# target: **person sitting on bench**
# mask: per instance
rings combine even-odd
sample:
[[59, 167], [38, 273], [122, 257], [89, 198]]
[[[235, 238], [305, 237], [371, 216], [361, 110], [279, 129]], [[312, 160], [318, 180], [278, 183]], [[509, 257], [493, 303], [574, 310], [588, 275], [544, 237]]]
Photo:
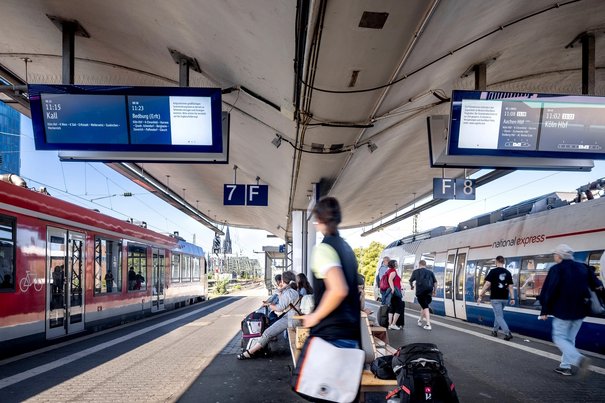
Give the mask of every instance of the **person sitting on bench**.
[[279, 300], [277, 304], [264, 303], [264, 305], [269, 307], [273, 311], [282, 312], [282, 314], [276, 322], [275, 322], [264, 331], [259, 339], [258, 343], [254, 345], [251, 349], [246, 350], [242, 353], [237, 355], [237, 360], [243, 360], [253, 358], [255, 353], [268, 345], [272, 338], [277, 336], [282, 333], [288, 328], [288, 317], [294, 316], [296, 313], [292, 306], [298, 307], [299, 301], [299, 294], [296, 288], [295, 274], [291, 271], [287, 271], [282, 274], [281, 292], [279, 296]]

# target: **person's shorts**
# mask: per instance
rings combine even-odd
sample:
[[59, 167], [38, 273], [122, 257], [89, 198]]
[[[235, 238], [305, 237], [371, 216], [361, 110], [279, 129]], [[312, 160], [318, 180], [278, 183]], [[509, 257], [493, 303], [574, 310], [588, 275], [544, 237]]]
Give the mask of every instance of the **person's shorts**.
[[422, 309], [427, 309], [432, 301], [432, 297], [431, 293], [426, 293], [418, 295], [416, 297]]

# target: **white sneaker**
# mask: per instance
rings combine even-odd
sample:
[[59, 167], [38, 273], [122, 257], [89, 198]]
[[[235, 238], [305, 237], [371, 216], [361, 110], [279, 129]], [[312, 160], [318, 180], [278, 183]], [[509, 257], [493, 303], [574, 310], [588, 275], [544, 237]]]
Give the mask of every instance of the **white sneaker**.
[[417, 322], [418, 326], [421, 327], [423, 326], [423, 322], [422, 319], [419, 319]]
[[396, 325], [391, 324], [388, 328], [392, 330], [401, 330], [401, 327], [400, 327]]
[[423, 326], [423, 329], [428, 330], [432, 330], [432, 328], [430, 324], [426, 324], [428, 325]]

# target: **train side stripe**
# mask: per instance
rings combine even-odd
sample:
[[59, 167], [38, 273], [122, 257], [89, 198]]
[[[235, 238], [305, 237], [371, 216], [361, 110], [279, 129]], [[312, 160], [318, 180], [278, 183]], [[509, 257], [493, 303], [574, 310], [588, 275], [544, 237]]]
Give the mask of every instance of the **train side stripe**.
[[[594, 229], [574, 232], [564, 233], [560, 234], [548, 235], [545, 236], [545, 239], [553, 239], [565, 237], [582, 235], [589, 234], [597, 233], [601, 232], [605, 232], [605, 228], [596, 228], [598, 229]], [[488, 248], [492, 247], [492, 244], [485, 244], [487, 245], [483, 245], [473, 246], [468, 249], [475, 249]]]
[[595, 229], [582, 231], [552, 235], [546, 236], [546, 239], [550, 239], [563, 237], [570, 236], [581, 235], [594, 233], [603, 232], [605, 231], [605, 228], [598, 228], [600, 229]]

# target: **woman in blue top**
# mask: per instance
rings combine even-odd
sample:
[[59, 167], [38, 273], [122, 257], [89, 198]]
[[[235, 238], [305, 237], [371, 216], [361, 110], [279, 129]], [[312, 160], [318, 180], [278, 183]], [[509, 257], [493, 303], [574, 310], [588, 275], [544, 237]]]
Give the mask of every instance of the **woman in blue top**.
[[357, 272], [358, 264], [354, 253], [350, 246], [340, 236], [337, 228], [341, 220], [341, 211], [338, 201], [332, 197], [324, 197], [313, 208], [313, 213], [317, 230], [324, 235], [323, 241], [314, 247], [311, 262], [311, 266], [314, 276], [313, 286], [314, 290], [315, 310], [304, 317], [304, 326], [311, 328], [310, 335], [320, 337], [338, 347], [353, 348], [359, 347], [361, 338], [360, 329], [360, 302], [357, 283]]

